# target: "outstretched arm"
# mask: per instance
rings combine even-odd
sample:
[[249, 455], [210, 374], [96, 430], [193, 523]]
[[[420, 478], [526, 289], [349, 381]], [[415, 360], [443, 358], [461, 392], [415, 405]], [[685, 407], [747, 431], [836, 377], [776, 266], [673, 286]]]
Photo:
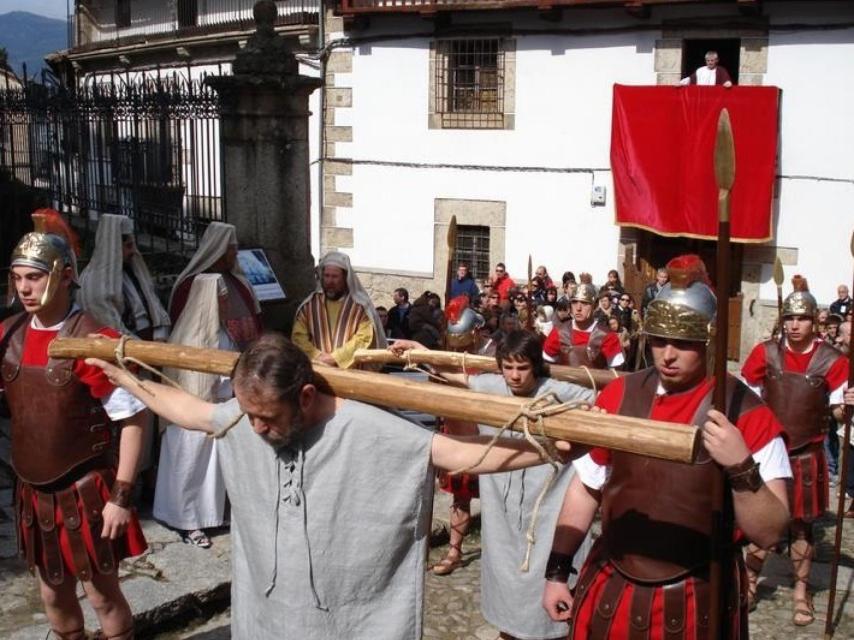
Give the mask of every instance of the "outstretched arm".
[[[388, 345], [388, 350], [393, 352], [396, 356], [403, 356], [405, 352], [413, 349], [422, 350], [427, 350], [426, 346], [414, 340], [403, 339], [399, 339]], [[433, 369], [435, 375], [439, 376], [453, 386], [467, 388], [467, 376], [463, 373], [459, 372], [443, 371], [435, 366]]]
[[[488, 444], [493, 439], [488, 436], [454, 436], [438, 434], [433, 437], [431, 461], [434, 466], [445, 471], [453, 471], [464, 469], [473, 474], [480, 474], [510, 471], [542, 464], [546, 462], [534, 448], [527, 441], [519, 439], [501, 438], [487, 451]], [[570, 451], [570, 443], [556, 440], [555, 445], [562, 453]], [[483, 460], [478, 462], [483, 455]]]
[[144, 381], [144, 389], [127, 373], [118, 367], [100, 359], [88, 358], [85, 363], [101, 368], [113, 385], [123, 388], [143, 402], [149, 409], [169, 422], [186, 429], [212, 433], [214, 429], [212, 423], [214, 404], [204, 401], [188, 392], [165, 385], [148, 381]]

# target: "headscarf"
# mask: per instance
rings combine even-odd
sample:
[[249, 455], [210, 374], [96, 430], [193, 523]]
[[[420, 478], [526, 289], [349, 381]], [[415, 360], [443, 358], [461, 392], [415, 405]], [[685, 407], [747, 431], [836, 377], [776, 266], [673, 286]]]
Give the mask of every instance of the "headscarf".
[[349, 296], [362, 307], [372, 322], [377, 349], [387, 347], [387, 342], [380, 318], [367, 292], [362, 285], [351, 265], [349, 256], [341, 252], [335, 251], [330, 251], [320, 260], [315, 270], [316, 287], [313, 293], [306, 297], [297, 310], [297, 316], [301, 310], [316, 293], [323, 293], [322, 282], [323, 269], [328, 266], [337, 267], [345, 271], [346, 275]]
[[[225, 254], [229, 246], [238, 244], [236, 229], [233, 225], [216, 221], [209, 224], [199, 243], [199, 247], [187, 266], [181, 273], [176, 280], [169, 299], [169, 308], [172, 308], [174, 295], [183, 281], [190, 277], [206, 272]], [[254, 293], [253, 289], [240, 266], [236, 259], [230, 273], [244, 284], [247, 290]], [[257, 299], [253, 294], [254, 313], [261, 313], [261, 308]]]
[[[82, 308], [101, 322], [125, 334], [133, 333], [122, 323], [122, 316], [125, 311], [125, 302], [122, 287], [123, 281], [122, 236], [133, 235], [133, 223], [126, 215], [102, 214], [99, 220], [94, 250], [90, 261], [80, 276], [81, 289], [77, 295], [77, 300]], [[150, 316], [152, 329], [170, 326], [170, 318], [156, 294], [150, 273], [141, 255], [136, 250], [129, 260], [130, 269], [139, 285], [144, 304]]]
[[[200, 274], [193, 280], [188, 296], [187, 302], [171, 333], [169, 344], [203, 348], [219, 348], [219, 335], [222, 325], [219, 308], [219, 298], [228, 295], [228, 289], [221, 274]], [[213, 392], [221, 376], [182, 369], [166, 369], [164, 373], [174, 380], [186, 391], [208, 402], [213, 399]]]

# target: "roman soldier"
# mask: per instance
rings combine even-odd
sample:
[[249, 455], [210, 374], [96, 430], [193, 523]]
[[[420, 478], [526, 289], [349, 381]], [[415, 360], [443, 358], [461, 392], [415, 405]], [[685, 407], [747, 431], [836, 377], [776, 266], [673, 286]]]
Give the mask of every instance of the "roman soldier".
[[[828, 505], [828, 468], [823, 445], [829, 426], [830, 406], [843, 404], [843, 393], [847, 382], [848, 364], [844, 355], [817, 335], [815, 328], [818, 305], [803, 277], [796, 275], [793, 279], [794, 291], [785, 299], [782, 309], [783, 338], [764, 341], [753, 349], [742, 369], [743, 378], [759, 392], [783, 425], [787, 435], [788, 454], [794, 477], [789, 493], [792, 515], [790, 531], [790, 552], [795, 576], [793, 622], [797, 626], [809, 625], [815, 617], [808, 585], [814, 547], [813, 522], [823, 514]], [[748, 549], [747, 560], [751, 591], [751, 607], [755, 602], [756, 585], [766, 554], [765, 550], [752, 546]]]
[[[605, 412], [701, 426], [703, 447], [697, 463], [689, 466], [596, 447], [574, 463], [578, 472], [567, 491], [557, 524], [547, 568], [543, 604], [553, 619], [571, 621], [570, 637], [580, 639], [631, 638], [706, 639], [709, 635], [711, 597], [709, 575], [712, 551], [713, 517], [711, 486], [720, 480], [717, 464], [729, 479], [730, 515], [738, 529], [736, 540], [751, 539], [763, 545], [774, 544], [785, 529], [788, 519], [785, 479], [790, 475], [781, 426], [771, 412], [747, 386], [733, 377], [726, 379], [727, 414], [710, 409], [715, 382], [708, 374], [716, 304], [714, 294], [707, 284], [705, 268], [698, 256], [682, 256], [668, 264], [671, 281], [650, 304], [642, 328], [651, 346], [655, 366], [618, 379], [606, 386], [595, 403]], [[721, 621], [729, 639], [748, 637], [741, 554], [732, 543], [724, 546], [722, 597], [727, 598], [727, 619]], [[601, 505], [602, 531], [579, 576], [574, 595], [565, 586], [573, 558]]]
[[617, 335], [610, 331], [606, 323], [594, 320], [594, 312], [598, 299], [596, 287], [589, 282], [589, 274], [582, 274], [580, 283], [570, 297], [571, 318], [562, 322], [556, 321], [554, 327], [544, 342], [543, 349], [544, 358], [549, 362], [601, 369], [618, 367], [624, 363], [625, 358]]
[[[40, 590], [49, 622], [56, 636], [66, 640], [85, 639], [84, 621], [77, 595], [78, 580], [92, 602], [106, 638], [125, 639], [133, 637], [133, 618], [119, 586], [117, 571], [119, 560], [142, 553], [147, 545], [130, 501], [147, 418], [144, 406], [126, 392], [111, 385], [101, 370], [80, 360], [58, 360], [48, 357], [48, 346], [56, 337], [84, 337], [95, 332], [116, 338], [118, 334], [72, 304], [72, 291], [77, 285], [76, 259], [72, 250], [71, 232], [56, 211], [40, 210], [33, 214], [38, 230], [25, 235], [12, 253], [9, 288], [11, 298], [17, 297], [25, 310], [0, 324], [0, 356], [3, 388], [11, 414], [11, 460], [18, 478], [16, 501], [20, 550], [32, 572], [38, 569]], [[112, 423], [119, 423], [120, 446], [111, 442]]]
[[[471, 499], [479, 497], [478, 477], [467, 473], [452, 475], [443, 471], [439, 471], [439, 484], [440, 490], [453, 496], [449, 520], [450, 525], [449, 544], [445, 557], [435, 564], [432, 569], [433, 573], [439, 575], [448, 575], [462, 565], [462, 543], [470, 527], [471, 519]], [[480, 343], [480, 328], [484, 323], [483, 317], [468, 306], [470, 301], [467, 295], [461, 295], [452, 299], [445, 308], [446, 321], [445, 346], [448, 351], [471, 353], [479, 353]], [[476, 423], [442, 418], [441, 432], [453, 435], [478, 435], [478, 428]]]

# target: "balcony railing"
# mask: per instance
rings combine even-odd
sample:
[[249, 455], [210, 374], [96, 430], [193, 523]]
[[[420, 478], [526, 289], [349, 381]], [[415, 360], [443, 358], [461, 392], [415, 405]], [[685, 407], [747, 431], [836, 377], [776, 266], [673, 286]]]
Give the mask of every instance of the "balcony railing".
[[[340, 12], [345, 15], [368, 13], [396, 13], [405, 12], [432, 13], [449, 11], [527, 8], [534, 7], [542, 9], [561, 7], [607, 6], [620, 7], [635, 11], [643, 9], [645, 5], [680, 4], [701, 1], [699, 0], [340, 0]], [[751, 2], [754, 0], [739, 0], [739, 2]]]
[[[252, 10], [255, 0], [176, 0], [170, 3], [153, 0], [80, 0], [74, 22], [74, 50], [81, 51], [179, 37], [189, 37], [234, 31], [249, 31], [254, 29]], [[276, 0], [278, 11], [277, 26], [288, 25], [315, 24], [318, 20], [319, 0]]]

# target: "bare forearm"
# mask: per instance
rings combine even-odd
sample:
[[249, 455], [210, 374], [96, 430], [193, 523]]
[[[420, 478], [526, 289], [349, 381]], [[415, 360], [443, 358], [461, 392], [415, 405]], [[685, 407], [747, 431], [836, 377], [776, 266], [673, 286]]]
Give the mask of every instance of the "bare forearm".
[[434, 437], [432, 447], [432, 462], [437, 468], [452, 471], [465, 468], [471, 473], [478, 474], [511, 471], [541, 464], [545, 462], [529, 443], [523, 440], [504, 438], [499, 439], [494, 446], [489, 449], [482, 461], [478, 462], [483, 455], [491, 438], [487, 436], [451, 436], [439, 434]]
[[149, 381], [144, 382], [144, 389], [134, 382], [122, 379], [122, 386], [146, 405], [149, 409], [169, 422], [178, 426], [188, 429], [209, 432], [213, 430], [211, 423], [214, 405], [203, 400], [183, 390], [162, 384]]
[[577, 473], [573, 478], [567, 491], [558, 518], [552, 544], [552, 552], [574, 556], [585, 538], [594, 518], [599, 505], [598, 494], [592, 493], [581, 481]]
[[767, 548], [777, 543], [784, 536], [789, 524], [790, 517], [785, 482], [781, 479], [775, 479], [764, 485], [756, 493], [749, 491], [733, 492], [733, 500], [736, 522], [746, 537], [760, 547]]
[[144, 410], [121, 422], [119, 449], [119, 458], [116, 479], [130, 483], [134, 483], [138, 470], [139, 462], [144, 444], [146, 431], [150, 426], [150, 419], [151, 415], [149, 411]]

